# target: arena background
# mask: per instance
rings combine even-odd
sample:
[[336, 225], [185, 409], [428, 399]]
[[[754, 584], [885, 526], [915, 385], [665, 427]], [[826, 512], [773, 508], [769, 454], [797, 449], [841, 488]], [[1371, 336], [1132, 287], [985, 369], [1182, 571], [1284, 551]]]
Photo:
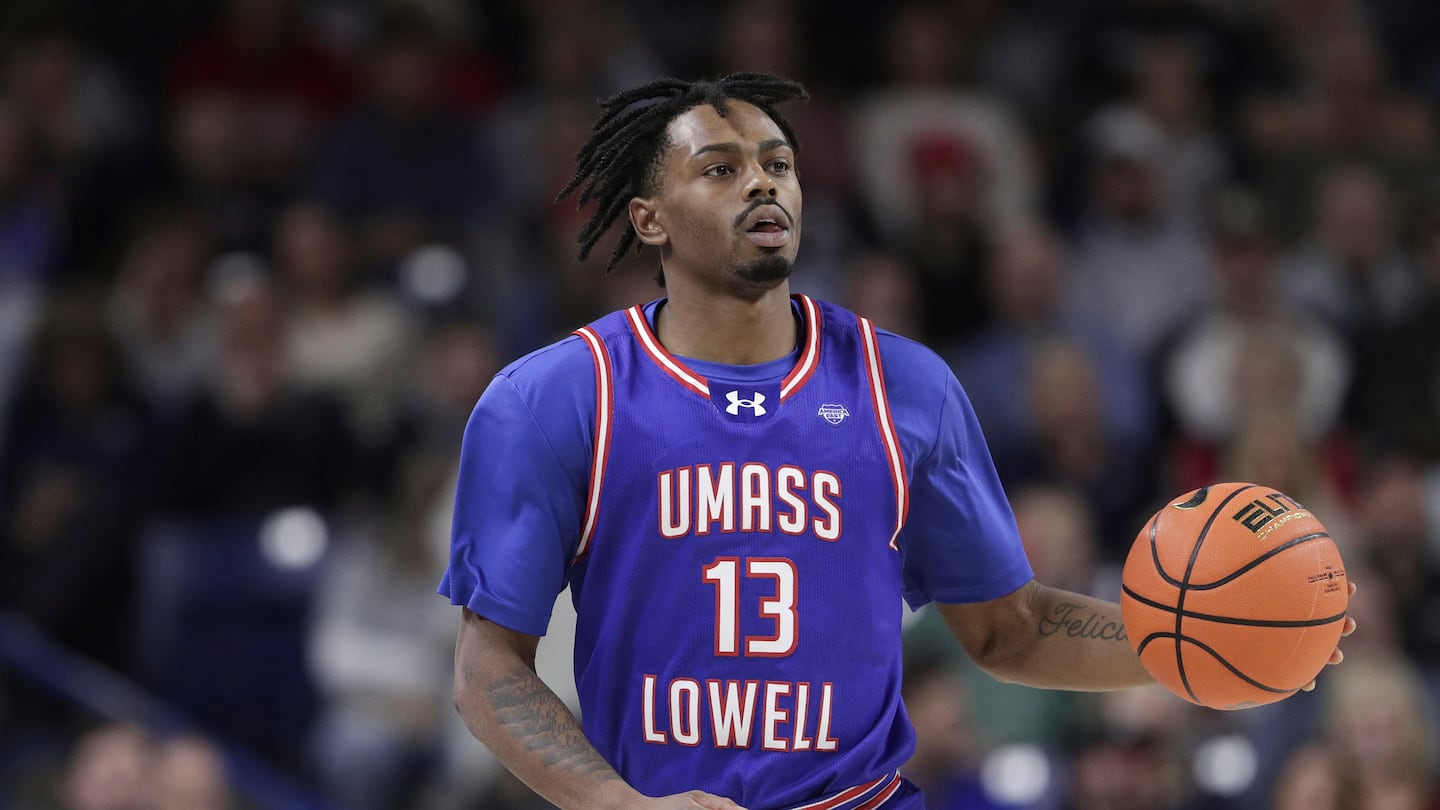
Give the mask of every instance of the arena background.
[[[852, 307], [945, 356], [971, 395], [1042, 581], [1116, 599], [1119, 564], [1143, 519], [1173, 495], [1214, 480], [1261, 480], [1301, 500], [1331, 528], [1361, 589], [1351, 608], [1361, 627], [1314, 693], [1243, 713], [1199, 710], [1156, 688], [1096, 697], [1004, 687], [975, 672], [927, 612], [912, 617], [906, 692], [921, 740], [909, 773], [949, 809], [1438, 808], [1433, 701], [1440, 683], [1440, 165], [1440, 5], [1421, 0], [968, 0], [950, 2], [302, 0], [11, 0], [0, 5], [0, 780], [0, 807], [99, 810], [243, 808], [543, 808], [492, 763], [450, 708], [450, 662], [458, 612], [433, 592], [444, 562], [458, 440], [471, 406], [497, 368], [607, 310], [657, 296], [649, 252], [604, 275], [602, 258], [578, 264], [573, 236], [586, 214], [551, 203], [595, 114], [595, 98], [651, 78], [765, 69], [803, 80], [814, 99], [794, 109], [808, 218], [795, 287]], [[543, 654], [545, 673], [568, 698], [564, 598]]]

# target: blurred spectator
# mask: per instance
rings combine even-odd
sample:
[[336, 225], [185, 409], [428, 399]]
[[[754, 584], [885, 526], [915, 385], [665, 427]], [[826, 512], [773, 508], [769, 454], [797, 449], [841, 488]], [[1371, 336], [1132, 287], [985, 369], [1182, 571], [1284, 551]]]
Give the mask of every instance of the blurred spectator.
[[1211, 297], [1214, 284], [1202, 233], [1192, 224], [1173, 217], [1168, 202], [1170, 195], [1166, 140], [1156, 123], [1144, 112], [1130, 107], [1112, 107], [1099, 113], [1087, 123], [1083, 134], [1088, 168], [1084, 202], [1073, 240], [1073, 262], [1063, 298], [1071, 314], [1110, 325], [1130, 351], [1147, 360], [1168, 334], [1182, 323], [1188, 314]]
[[344, 106], [350, 93], [350, 80], [343, 65], [323, 48], [306, 25], [298, 0], [226, 0], [216, 26], [187, 41], [176, 58], [172, 80], [172, 96], [181, 107], [194, 97], [224, 97], [236, 106], [236, 135], [249, 157], [247, 168], [262, 184], [287, 183], [306, 157], [320, 128]]
[[169, 111], [167, 165], [162, 193], [180, 201], [192, 210], [211, 220], [217, 249], [222, 251], [259, 250], [266, 242], [266, 234], [282, 193], [259, 182], [245, 132], [245, 109], [236, 97], [221, 91], [209, 91], [202, 93], [192, 93], [177, 101]]
[[10, 287], [37, 287], [48, 284], [55, 273], [62, 235], [63, 200], [58, 188], [41, 172], [34, 129], [22, 112], [4, 97], [0, 97], [0, 283]]
[[[60, 796], [64, 810], [153, 810], [149, 788], [154, 745], [143, 732], [131, 726], [112, 724], [96, 728], [82, 735], [74, 744], [60, 787]], [[198, 806], [192, 810], [207, 810]]]
[[50, 283], [60, 245], [59, 200], [53, 189], [38, 183], [32, 136], [14, 107], [0, 97], [0, 419], [14, 396], [13, 388], [21, 372], [29, 341], [41, 311], [44, 293]]
[[1094, 516], [1088, 502], [1077, 492], [1054, 486], [1037, 486], [1020, 490], [1010, 497], [1022, 542], [1038, 580], [1057, 587], [1102, 598], [1115, 591], [1114, 571], [1101, 568], [1094, 531]]
[[1141, 43], [1133, 75], [1133, 104], [1153, 122], [1162, 134], [1166, 182], [1166, 204], [1168, 215], [1177, 221], [1199, 226], [1204, 222], [1211, 207], [1211, 198], [1233, 173], [1232, 159], [1219, 132], [1211, 98], [1205, 81], [1200, 46], [1180, 36], [1154, 38]]
[[63, 218], [66, 230], [86, 236], [56, 244], [57, 270], [65, 274], [100, 260], [100, 249], [108, 244], [118, 213], [149, 179], [147, 173], [152, 169], [145, 140], [153, 126], [142, 116], [141, 103], [118, 65], [109, 62], [101, 49], [77, 36], [77, 26], [56, 3], [21, 0], [8, 4], [0, 18], [0, 97], [7, 97], [32, 132], [36, 169], [43, 174], [51, 195], [64, 202]]
[[1435, 776], [1433, 726], [1435, 719], [1418, 673], [1412, 665], [1400, 658], [1361, 658], [1356, 656], [1326, 677], [1327, 721], [1326, 740], [1341, 756], [1343, 778], [1354, 781], [1358, 800], [1355, 806], [1369, 810], [1431, 810], [1440, 805]]
[[977, 327], [984, 317], [981, 274], [988, 248], [989, 229], [1010, 223], [1029, 213], [1035, 194], [1034, 170], [1025, 132], [1001, 100], [987, 96], [980, 88], [958, 86], [959, 56], [951, 43], [957, 21], [942, 6], [910, 2], [892, 10], [883, 51], [890, 80], [854, 104], [850, 139], [859, 200], [885, 247], [908, 255], [921, 273], [923, 336], [931, 340], [954, 339]]
[[148, 774], [148, 795], [147, 810], [232, 810], [236, 807], [226, 766], [222, 754], [214, 744], [201, 736], [183, 735], [168, 739], [157, 745]]
[[[574, 156], [588, 136], [597, 99], [663, 74], [666, 70], [640, 40], [623, 5], [608, 1], [578, 5], [561, 2], [532, 4], [528, 13], [533, 32], [525, 58], [530, 74], [481, 125], [481, 143], [491, 161], [490, 198], [504, 202], [488, 208], [476, 223], [467, 248], [475, 266], [493, 280], [478, 305], [497, 320], [506, 357], [522, 354], [556, 338], [556, 330], [572, 328], [609, 311], [602, 308], [609, 283], [602, 270], [615, 245], [613, 232], [597, 244], [588, 263], [578, 262], [576, 236], [591, 212], [568, 202], [557, 205], [552, 200], [574, 171]], [[650, 251], [640, 254], [653, 278], [659, 264]]]
[[158, 464], [155, 428], [149, 409], [128, 387], [115, 338], [103, 326], [100, 303], [88, 294], [68, 291], [56, 296], [39, 328], [26, 381], [6, 423], [0, 467], [0, 599], [33, 620], [43, 630], [112, 667], [125, 669], [131, 604], [131, 546], [136, 526], [154, 500]]
[[1287, 0], [1260, 6], [1260, 20], [1268, 26], [1269, 52], [1281, 59], [1282, 85], [1273, 92], [1257, 95], [1244, 116], [1247, 139], [1258, 160], [1260, 178], [1269, 203], [1280, 216], [1281, 232], [1287, 236], [1304, 236], [1305, 212], [1323, 175], [1340, 162], [1362, 161], [1408, 192], [1420, 184], [1437, 153], [1435, 111], [1425, 100], [1405, 91], [1393, 81], [1385, 50], [1369, 28], [1361, 4], [1347, 0]]
[[418, 394], [407, 403], [414, 438], [407, 455], [399, 460], [398, 493], [389, 516], [369, 526], [354, 526], [327, 563], [316, 598], [316, 612], [309, 640], [311, 664], [324, 701], [309, 747], [312, 766], [329, 794], [349, 810], [413, 806], [417, 792], [440, 767], [441, 720], [450, 712], [455, 617], [450, 607], [430, 594], [446, 565], [458, 446], [472, 407], [499, 366], [486, 331], [470, 324], [454, 324], [437, 331], [426, 343], [424, 368], [414, 381]]
[[1424, 231], [1419, 245], [1425, 285], [1424, 292], [1419, 294], [1409, 315], [1382, 330], [1362, 351], [1359, 378], [1355, 386], [1356, 424], [1373, 443], [1383, 447], [1408, 450], [1433, 463], [1440, 462], [1440, 211], [1435, 211]]
[[948, 663], [938, 659], [912, 659], [906, 663], [902, 695], [907, 713], [915, 727], [915, 753], [902, 769], [902, 774], [925, 792], [925, 807], [931, 810], [999, 810], [1005, 806], [989, 798], [982, 786], [979, 775], [983, 749], [969, 718], [970, 702], [963, 683]]
[[117, 71], [91, 51], [68, 28], [60, 10], [49, 4], [24, 1], [10, 4], [0, 22], [3, 27], [3, 90], [33, 127], [39, 153], [45, 166], [56, 170], [68, 181], [80, 184], [76, 190], [91, 193], [98, 191], [84, 182], [98, 164], [134, 149], [143, 129], [138, 108]]
[[[1066, 342], [1083, 355], [1099, 378], [1100, 416], [1104, 430], [1121, 454], [1135, 461], [1147, 453], [1155, 438], [1152, 396], [1140, 360], [1119, 340], [1107, 323], [1067, 313], [1061, 304], [1067, 275], [1065, 245], [1054, 232], [1039, 222], [1014, 226], [999, 234], [993, 259], [987, 269], [986, 292], [994, 318], [992, 324], [968, 340], [947, 349], [946, 355], [972, 402], [992, 450], [1002, 467], [1029, 451], [1037, 440], [1035, 412], [1015, 405], [1025, 397], [1025, 371], [1052, 342]], [[1107, 546], [1121, 540], [1106, 537]]]
[[1184, 754], [1196, 731], [1192, 718], [1197, 710], [1158, 685], [1098, 695], [1099, 713], [1092, 728], [1076, 745], [1066, 791], [1065, 810], [1173, 810], [1187, 808], [1212, 810], [1217, 804], [1197, 797]]
[[1390, 617], [1397, 623], [1405, 653], [1428, 671], [1440, 687], [1440, 631], [1435, 623], [1440, 619], [1440, 568], [1437, 564], [1434, 539], [1440, 526], [1434, 523], [1428, 510], [1424, 468], [1408, 455], [1392, 454], [1367, 459], [1360, 469], [1352, 559], [1356, 558], [1362, 572], [1368, 571], [1380, 580], [1377, 598], [1390, 608]]
[[1296, 750], [1289, 756], [1275, 784], [1270, 810], [1343, 810], [1362, 807], [1354, 793], [1354, 784], [1347, 774], [1350, 766], [1329, 747], [1320, 743], [1311, 743]]
[[218, 359], [218, 338], [204, 279], [212, 248], [208, 224], [204, 218], [179, 207], [160, 206], [144, 214], [122, 254], [116, 282], [111, 289], [108, 315], [136, 384], [158, 411], [172, 415], [206, 385]]
[[916, 340], [920, 334], [919, 316], [921, 293], [914, 268], [901, 257], [882, 253], [869, 253], [857, 256], [850, 264], [847, 282], [842, 299], [844, 306], [868, 318], [878, 327]]
[[181, 513], [216, 517], [258, 515], [286, 506], [307, 505], [328, 511], [339, 504], [348, 484], [354, 443], [338, 402], [326, 394], [299, 389], [285, 374], [283, 340], [285, 327], [283, 310], [272, 286], [260, 278], [233, 279], [220, 293], [221, 357], [217, 377], [210, 389], [201, 393], [183, 413], [176, 428], [168, 491], [170, 508]]
[[42, 171], [33, 128], [18, 108], [0, 95], [0, 285], [7, 289], [48, 285], [54, 275], [61, 250], [63, 201], [60, 190]]
[[1104, 558], [1122, 559], [1139, 527], [1139, 508], [1149, 500], [1155, 482], [1146, 448], [1126, 444], [1105, 422], [1101, 379], [1095, 363], [1083, 346], [1062, 337], [1038, 344], [1026, 355], [1019, 401], [1033, 420], [1032, 429], [1017, 443], [992, 449], [997, 470], [1010, 493], [1033, 484], [1060, 485], [1082, 493], [1093, 509]]
[[[1158, 362], [1165, 405], [1174, 420], [1178, 440], [1171, 449], [1177, 492], [1219, 481], [1225, 453], [1232, 453], [1231, 473], [1247, 472], [1257, 477], [1232, 479], [1262, 481], [1273, 487], [1297, 486], [1289, 494], [1309, 503], [1302, 489], [1315, 498], [1327, 487], [1333, 496], [1344, 483], [1344, 448], [1336, 438], [1351, 371], [1350, 353], [1339, 335], [1323, 321], [1282, 307], [1275, 276], [1277, 243], [1256, 198], [1237, 192], [1220, 197], [1211, 245], [1219, 288], [1216, 300], [1195, 312], [1174, 338]], [[1288, 462], [1275, 444], [1291, 434], [1303, 457]], [[1258, 433], [1244, 429], [1257, 421], [1265, 427]], [[1281, 431], [1277, 436], [1264, 434], [1271, 427]], [[1245, 444], [1255, 439], [1265, 450]]]
[[1074, 749], [1063, 809], [1068, 810], [1175, 810], [1197, 806], [1186, 801], [1187, 797], [1183, 763], [1165, 739], [1148, 734], [1134, 736], [1111, 733], [1094, 736], [1079, 743]]
[[301, 204], [289, 206], [276, 223], [274, 256], [281, 289], [287, 306], [285, 348], [288, 377], [300, 386], [332, 392], [344, 402], [349, 420], [361, 436], [373, 442], [384, 431], [391, 429], [406, 367], [415, 350], [415, 326], [396, 300], [364, 282], [356, 262], [352, 235], [325, 206]]
[[861, 201], [886, 240], [903, 240], [915, 232], [921, 200], [917, 192], [915, 166], [919, 148], [946, 149], [951, 154], [965, 153], [980, 185], [977, 204], [981, 221], [993, 226], [1005, 224], [1030, 213], [1035, 193], [1033, 156], [1028, 154], [1026, 134], [1001, 99], [988, 97], [981, 88], [959, 86], [961, 52], [952, 46], [957, 22], [942, 6], [913, 2], [892, 8], [885, 30], [884, 49], [886, 83], [855, 104], [852, 131], [853, 162]]
[[1423, 295], [1423, 282], [1398, 241], [1399, 224], [1392, 192], [1379, 174], [1359, 164], [1350, 164], [1326, 173], [1315, 194], [1313, 224], [1306, 243], [1286, 258], [1280, 272], [1281, 294], [1286, 304], [1324, 319], [1343, 334], [1353, 347], [1360, 345], [1382, 330], [1396, 325], [1413, 312]]
[[446, 105], [443, 92], [444, 40], [433, 20], [418, 9], [402, 8], [386, 13], [365, 55], [366, 97], [322, 137], [310, 169], [307, 191], [334, 209], [359, 237], [359, 259], [364, 267], [385, 266], [427, 242], [460, 243], [465, 218], [485, 203], [490, 184], [480, 182], [480, 155], [468, 121]]

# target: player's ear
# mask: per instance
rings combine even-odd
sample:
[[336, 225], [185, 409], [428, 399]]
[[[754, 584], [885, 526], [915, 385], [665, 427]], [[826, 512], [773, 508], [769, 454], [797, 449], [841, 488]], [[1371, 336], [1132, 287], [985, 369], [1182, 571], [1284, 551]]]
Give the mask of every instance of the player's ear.
[[628, 211], [631, 223], [635, 230], [640, 241], [644, 244], [654, 246], [662, 245], [668, 242], [668, 234], [658, 215], [654, 198], [634, 197], [629, 202]]

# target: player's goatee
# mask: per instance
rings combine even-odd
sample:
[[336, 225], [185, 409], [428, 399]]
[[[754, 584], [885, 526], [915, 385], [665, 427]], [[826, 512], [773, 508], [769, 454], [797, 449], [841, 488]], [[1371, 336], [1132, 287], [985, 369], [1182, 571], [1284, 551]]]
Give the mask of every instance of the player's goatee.
[[776, 282], [783, 281], [789, 278], [793, 269], [793, 263], [787, 258], [777, 254], [771, 254], [749, 263], [740, 265], [737, 269], [737, 274], [741, 279], [752, 282]]

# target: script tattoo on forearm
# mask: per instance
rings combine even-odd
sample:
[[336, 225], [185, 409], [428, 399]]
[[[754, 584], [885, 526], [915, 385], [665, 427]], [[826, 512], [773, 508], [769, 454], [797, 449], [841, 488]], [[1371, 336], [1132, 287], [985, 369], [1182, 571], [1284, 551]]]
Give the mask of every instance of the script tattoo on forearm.
[[1065, 602], [1056, 605], [1051, 614], [1040, 618], [1038, 628], [1040, 635], [1048, 637], [1063, 633], [1066, 637], [1124, 641], [1128, 639], [1123, 623], [1105, 616], [1094, 610], [1086, 611], [1081, 604]]
[[619, 776], [586, 739], [574, 716], [560, 699], [553, 694], [538, 677], [530, 673], [513, 673], [497, 677], [489, 691], [489, 701], [498, 722], [504, 727], [530, 752], [539, 753], [545, 767], [566, 769], [578, 775], [598, 777], [607, 780], [618, 780]]

